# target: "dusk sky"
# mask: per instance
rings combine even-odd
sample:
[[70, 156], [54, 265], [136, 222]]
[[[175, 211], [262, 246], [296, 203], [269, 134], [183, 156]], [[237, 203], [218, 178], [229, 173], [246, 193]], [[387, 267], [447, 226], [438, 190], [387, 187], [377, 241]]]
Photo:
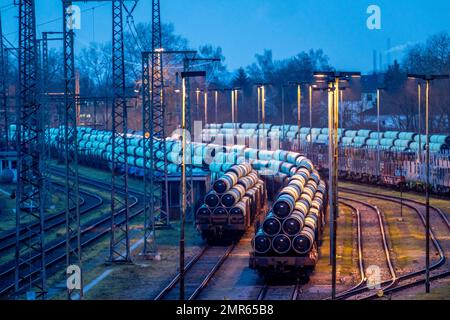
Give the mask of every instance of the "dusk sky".
[[[275, 60], [285, 58], [305, 50], [322, 48], [329, 57], [332, 65], [339, 69], [349, 69], [368, 72], [373, 69], [373, 50], [384, 53], [383, 59], [386, 64], [387, 41], [391, 40], [391, 59], [401, 58], [403, 50], [409, 45], [425, 41], [428, 36], [441, 31], [450, 32], [450, 0], [371, 0], [333, 0], [327, 1], [303, 0], [161, 0], [163, 22], [174, 23], [176, 33], [188, 38], [191, 47], [196, 48], [203, 43], [222, 47], [230, 70], [249, 65], [255, 60], [253, 55], [272, 48]], [[111, 36], [111, 16], [110, 3], [83, 3], [77, 3], [83, 11], [82, 18], [82, 29], [77, 32], [77, 48], [87, 45], [91, 41], [109, 41]], [[37, 16], [38, 31], [61, 31], [61, 0], [36, 0], [38, 9]], [[2, 11], [4, 33], [11, 42], [16, 43], [18, 38], [17, 9], [12, 7], [13, 0], [0, 0], [0, 7]], [[369, 30], [366, 25], [368, 5], [377, 4], [381, 9], [381, 30]], [[151, 20], [151, 0], [141, 0], [135, 11], [135, 23]]]

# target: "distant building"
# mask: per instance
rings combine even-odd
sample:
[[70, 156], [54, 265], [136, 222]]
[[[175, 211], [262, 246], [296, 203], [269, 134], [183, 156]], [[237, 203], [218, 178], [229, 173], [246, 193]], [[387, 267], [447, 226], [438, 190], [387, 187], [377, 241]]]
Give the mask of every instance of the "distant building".
[[361, 85], [362, 89], [361, 90], [362, 112], [369, 110], [376, 107], [377, 101], [377, 89], [383, 85], [384, 81], [385, 74], [381, 73], [376, 73], [374, 74], [361, 76]]

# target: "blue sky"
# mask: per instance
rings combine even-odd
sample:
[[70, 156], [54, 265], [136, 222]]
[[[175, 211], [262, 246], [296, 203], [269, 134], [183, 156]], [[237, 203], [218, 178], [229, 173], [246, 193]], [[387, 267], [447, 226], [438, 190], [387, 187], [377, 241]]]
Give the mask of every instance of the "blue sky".
[[[176, 32], [189, 39], [192, 48], [207, 43], [223, 47], [226, 63], [231, 70], [253, 63], [255, 53], [260, 53], [265, 49], [272, 49], [276, 59], [288, 57], [305, 50], [322, 48], [329, 57], [332, 64], [339, 69], [349, 69], [367, 72], [372, 71], [373, 49], [386, 53], [388, 38], [392, 48], [391, 59], [402, 57], [402, 49], [412, 44], [424, 41], [429, 35], [442, 31], [450, 32], [450, 0], [371, 0], [331, 0], [327, 1], [307, 0], [161, 0], [163, 22], [174, 23]], [[77, 44], [78, 48], [92, 41], [108, 41], [111, 36], [110, 4], [98, 3], [78, 3], [82, 10], [82, 30], [77, 32]], [[57, 0], [36, 0], [37, 8], [37, 22], [39, 31], [61, 31], [61, 2]], [[4, 33], [11, 42], [17, 42], [17, 10], [9, 6], [14, 0], [0, 0], [2, 11]], [[381, 8], [381, 30], [370, 30], [366, 27], [367, 7], [373, 3]], [[134, 15], [136, 22], [150, 21], [151, 13], [150, 0], [141, 0]]]

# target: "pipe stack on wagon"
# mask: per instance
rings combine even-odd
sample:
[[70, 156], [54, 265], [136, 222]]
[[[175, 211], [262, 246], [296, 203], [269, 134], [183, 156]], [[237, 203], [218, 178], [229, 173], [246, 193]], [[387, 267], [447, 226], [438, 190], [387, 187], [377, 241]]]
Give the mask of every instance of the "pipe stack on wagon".
[[[203, 132], [204, 141], [227, 145], [236, 143], [248, 146], [256, 146], [260, 144], [261, 138], [267, 137], [267, 142], [270, 146], [277, 140], [284, 140], [294, 144], [300, 139], [301, 143], [307, 143], [312, 142], [313, 144], [324, 145], [328, 144], [328, 128], [318, 128], [300, 127], [293, 125], [286, 125], [280, 126], [269, 124], [265, 124], [263, 130], [259, 124], [243, 123], [237, 123], [234, 131], [229, 129], [230, 124], [215, 124], [207, 125]], [[379, 138], [380, 136], [380, 149], [395, 152], [415, 152], [425, 149], [426, 137], [413, 132], [385, 131], [379, 132], [366, 129], [357, 130], [341, 129], [338, 130], [338, 137], [341, 145], [345, 147], [356, 148], [378, 148]], [[450, 135], [430, 135], [430, 151], [436, 153], [443, 153], [450, 149]]]
[[204, 203], [198, 210], [196, 215], [197, 225], [206, 238], [212, 233], [216, 234], [219, 231], [234, 231], [243, 232], [247, 230], [256, 215], [266, 206], [267, 198], [264, 182], [260, 180], [257, 173], [248, 162], [232, 166], [224, 175], [215, 181], [210, 192], [205, 196]]
[[326, 200], [326, 186], [316, 170], [304, 167], [300, 167], [295, 174], [291, 176], [287, 185], [282, 189], [274, 203], [272, 210], [268, 213], [261, 227], [256, 234], [253, 240], [253, 247], [256, 256], [304, 256], [309, 254], [320, 237], [323, 225], [323, 217]]

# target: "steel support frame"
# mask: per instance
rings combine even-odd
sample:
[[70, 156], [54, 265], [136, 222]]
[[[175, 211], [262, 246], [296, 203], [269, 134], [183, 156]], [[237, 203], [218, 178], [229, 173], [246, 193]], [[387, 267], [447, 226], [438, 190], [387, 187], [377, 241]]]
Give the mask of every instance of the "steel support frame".
[[[193, 126], [192, 111], [190, 97], [191, 90], [190, 77], [186, 77], [185, 82], [186, 92], [184, 97], [185, 109], [185, 129], [187, 134], [186, 141], [186, 149], [187, 159], [185, 159], [186, 184], [185, 188], [186, 194], [186, 206], [185, 211], [186, 221], [195, 223], [195, 212], [194, 208], [195, 206], [194, 193], [193, 170], [192, 143]], [[183, 68], [185, 73], [191, 71], [191, 62], [197, 61], [215, 62], [221, 60], [216, 58], [197, 58], [193, 52], [185, 52], [185, 56], [183, 60]], [[184, 188], [183, 181], [180, 189]], [[189, 54], [193, 54], [193, 57], [189, 57]], [[197, 112], [199, 107], [197, 102]], [[217, 95], [216, 100], [217, 102]]]
[[329, 82], [328, 87], [328, 116], [329, 138], [329, 184], [328, 188], [329, 198], [329, 210], [330, 232], [330, 262], [332, 269], [332, 278], [331, 282], [332, 286], [332, 299], [334, 300], [336, 296], [336, 239], [338, 207], [337, 198], [337, 185], [338, 153], [338, 106], [339, 78], [334, 82]]
[[128, 174], [128, 157], [127, 146], [128, 148], [127, 133], [128, 129], [127, 122], [127, 107], [125, 87], [125, 70], [124, 47], [123, 24], [123, 0], [112, 0], [113, 49], [112, 60], [113, 72], [113, 86], [114, 98], [112, 110], [112, 178], [111, 201], [111, 227], [110, 250], [110, 262], [130, 262], [129, 217]]
[[[40, 114], [38, 75], [38, 58], [36, 32], [35, 5], [35, 0], [20, 0], [19, 5], [19, 88], [20, 102], [17, 109], [17, 119], [16, 136], [18, 156], [16, 204], [16, 236], [15, 259], [15, 295], [20, 295], [27, 291], [33, 292], [36, 298], [45, 298], [47, 289], [46, 278], [44, 217], [46, 208], [41, 167], [43, 138]], [[37, 223], [38, 228], [29, 228], [30, 223]], [[22, 233], [26, 233], [30, 237], [22, 238]]]
[[143, 137], [144, 169], [144, 242], [142, 255], [152, 257], [157, 256], [156, 237], [155, 227], [166, 227], [170, 225], [168, 209], [168, 186], [167, 167], [168, 165], [166, 157], [163, 161], [156, 161], [156, 149], [159, 145], [164, 155], [166, 154], [165, 133], [165, 120], [164, 87], [162, 39], [160, 8], [160, 0], [152, 0], [152, 52], [142, 52], [142, 76], [143, 104], [142, 115]]
[[150, 92], [151, 88], [150, 79], [150, 68], [149, 55], [144, 53], [142, 55], [142, 115], [143, 137], [143, 151], [144, 167], [143, 188], [144, 192], [143, 196], [144, 208], [144, 241], [142, 254], [146, 256], [153, 256], [157, 255], [156, 248], [154, 209], [153, 205], [154, 199], [151, 187], [153, 180], [151, 174], [153, 174], [153, 159], [150, 147], [153, 143], [151, 139], [151, 117], [152, 113]]
[[[41, 58], [42, 62], [42, 66], [41, 68], [43, 77], [42, 78], [42, 103], [45, 107], [43, 109], [43, 119], [50, 119], [52, 115], [48, 105], [49, 101], [49, 90], [50, 92], [49, 84], [50, 80], [48, 74], [49, 76], [49, 60], [48, 41], [63, 41], [63, 38], [51, 38], [50, 36], [55, 34], [62, 35], [62, 32], [42, 32], [42, 54]], [[58, 153], [58, 159], [60, 163], [63, 163], [63, 152], [64, 154], [63, 142], [64, 136], [62, 130], [59, 130], [58, 137], [57, 147]], [[58, 106], [56, 111], [58, 120], [59, 127], [63, 122], [63, 111], [61, 106]], [[50, 155], [50, 136], [48, 131], [45, 131], [46, 150], [46, 154]]]
[[[69, 0], [62, 0], [63, 6], [63, 14], [64, 74], [64, 110], [63, 114], [64, 122], [64, 141], [65, 181], [66, 201], [65, 205], [66, 217], [66, 264], [68, 268], [74, 266], [82, 271], [82, 252], [80, 228], [79, 187], [78, 156], [78, 139], [77, 116], [75, 85], [74, 42], [74, 31], [72, 27], [73, 18], [71, 6], [73, 2]], [[79, 298], [83, 299], [83, 275], [80, 271], [80, 277], [78, 283], [72, 286], [68, 286], [67, 291], [68, 299], [75, 299], [77, 292]]]
[[337, 266], [336, 257], [337, 235], [337, 218], [339, 217], [338, 188], [338, 179], [339, 157], [339, 106], [340, 80], [339, 78], [336, 78], [334, 86], [334, 91], [333, 96], [334, 100], [333, 105], [333, 117], [332, 115], [333, 125], [332, 129], [333, 133], [333, 159], [332, 182], [332, 195], [333, 213], [331, 227], [332, 231], [331, 236], [333, 243], [331, 254], [333, 258], [332, 269], [332, 293], [333, 299], [335, 299], [336, 293], [336, 280]]
[[[192, 150], [191, 151], [192, 145], [192, 129], [193, 125], [192, 120], [192, 114], [190, 96], [191, 91], [190, 78], [188, 77], [184, 79], [185, 83], [185, 87], [186, 91], [184, 96], [185, 110], [185, 123], [186, 143], [186, 147], [185, 152], [187, 156], [185, 160], [185, 175], [186, 173], [185, 185], [182, 180], [181, 189], [185, 188], [185, 195], [186, 199], [185, 210], [185, 217], [186, 221], [191, 222], [195, 222], [194, 203], [193, 171]], [[192, 60], [187, 57], [183, 59], [184, 68], [184, 72], [189, 72], [191, 68], [190, 67], [190, 61]]]
[[[166, 135], [165, 129], [166, 127], [166, 118], [164, 93], [163, 50], [161, 22], [160, 0], [152, 0], [152, 40], [151, 69], [151, 117], [150, 138], [152, 143], [150, 145], [150, 153], [154, 158], [156, 143], [165, 141]], [[166, 227], [170, 225], [169, 213], [168, 188], [168, 162], [166, 156], [163, 161], [153, 161], [151, 168], [151, 184], [153, 195], [153, 199], [156, 200], [153, 207], [156, 222], [159, 227]], [[162, 142], [161, 151], [166, 155], [166, 144]]]
[[[53, 34], [63, 34], [60, 32], [42, 32], [41, 49], [41, 69], [40, 67], [41, 75], [41, 100], [42, 108], [41, 115], [43, 127], [44, 143], [43, 148], [43, 152], [45, 159], [42, 164], [43, 166], [43, 172], [46, 176], [46, 190], [50, 191], [51, 185], [47, 172], [48, 161], [51, 159], [51, 141], [50, 132], [52, 113], [48, 105], [50, 101], [49, 94], [50, 89], [49, 86], [49, 59], [48, 42], [57, 40], [62, 42], [63, 38], [50, 38], [49, 36]], [[59, 140], [63, 139], [62, 134], [59, 134]], [[59, 154], [62, 154], [62, 149], [61, 147]], [[47, 195], [48, 197], [51, 193], [49, 191]], [[58, 109], [58, 115], [60, 112], [59, 107]]]
[[7, 88], [7, 82], [6, 80], [7, 76], [6, 63], [5, 50], [3, 38], [2, 19], [0, 11], [0, 135], [1, 139], [4, 139], [4, 143], [3, 147], [7, 150], [9, 149], [9, 139], [8, 116]]

